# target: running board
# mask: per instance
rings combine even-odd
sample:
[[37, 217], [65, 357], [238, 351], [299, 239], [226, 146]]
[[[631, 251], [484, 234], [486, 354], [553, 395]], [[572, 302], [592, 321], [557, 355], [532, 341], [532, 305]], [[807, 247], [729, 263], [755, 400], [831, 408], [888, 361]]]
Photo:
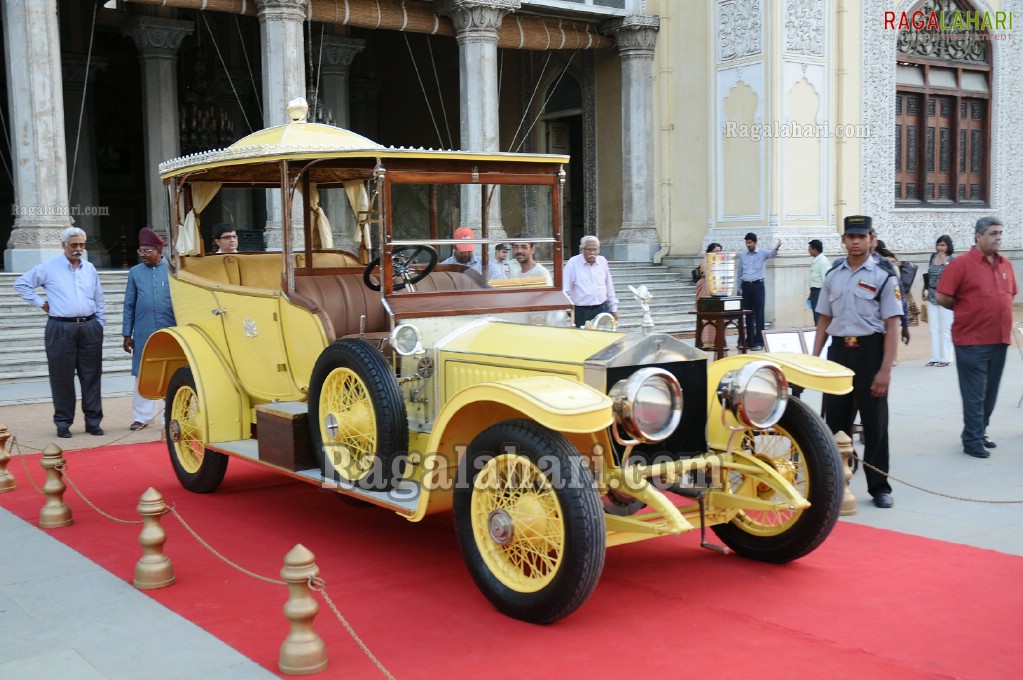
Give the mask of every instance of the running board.
[[316, 484], [323, 490], [346, 495], [392, 510], [402, 515], [407, 516], [414, 514], [418, 507], [421, 490], [419, 483], [409, 480], [400, 480], [391, 488], [385, 490], [365, 489], [344, 480], [335, 480], [323, 474], [319, 467], [293, 471], [259, 458], [259, 442], [255, 439], [240, 440], [208, 444], [207, 449], [235, 457], [246, 459], [305, 482]]

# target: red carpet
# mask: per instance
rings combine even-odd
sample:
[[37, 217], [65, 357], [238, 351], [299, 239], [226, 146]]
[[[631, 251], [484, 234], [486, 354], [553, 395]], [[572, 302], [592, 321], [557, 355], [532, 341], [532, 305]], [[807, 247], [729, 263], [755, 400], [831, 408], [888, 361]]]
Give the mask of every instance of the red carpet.
[[[206, 496], [183, 491], [174, 478], [163, 443], [67, 453], [69, 476], [96, 505], [114, 516], [137, 520], [135, 507], [144, 489], [153, 485], [210, 544], [246, 569], [278, 579], [284, 555], [299, 542], [314, 552], [329, 595], [376, 656], [397, 678], [468, 677], [493, 679], [662, 677], [757, 678], [1020, 678], [1023, 674], [1020, 634], [1023, 630], [1023, 558], [841, 522], [824, 546], [796, 564], [773, 566], [699, 549], [696, 534], [611, 548], [598, 590], [578, 612], [553, 626], [533, 626], [499, 615], [477, 591], [461, 561], [448, 514], [415, 525], [382, 509], [352, 507], [339, 498], [233, 459], [220, 491]], [[280, 647], [289, 627], [281, 609], [288, 591], [237, 572], [203, 549], [172, 516], [162, 520], [169, 537], [165, 551], [175, 564], [176, 585], [146, 593], [274, 672]], [[93, 511], [69, 488], [65, 495], [76, 523], [49, 533], [130, 583], [140, 552], [137, 527], [114, 523]], [[326, 643], [330, 667], [318, 677], [382, 678], [323, 602], [314, 627]], [[32, 489], [18, 460], [10, 462], [19, 489], [0, 496], [0, 506], [35, 524], [44, 499]], [[28, 458], [33, 478], [42, 483], [36, 456]]]

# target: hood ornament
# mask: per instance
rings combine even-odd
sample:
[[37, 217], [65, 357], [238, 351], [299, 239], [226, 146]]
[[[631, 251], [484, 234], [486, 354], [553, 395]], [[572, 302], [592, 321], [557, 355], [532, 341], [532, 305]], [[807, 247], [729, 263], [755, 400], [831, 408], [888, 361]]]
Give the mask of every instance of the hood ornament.
[[650, 311], [649, 304], [653, 297], [644, 283], [637, 288], [629, 284], [629, 289], [635, 298], [639, 303], [644, 313], [641, 326], [643, 334], [648, 335], [652, 333], [654, 329], [654, 323]]

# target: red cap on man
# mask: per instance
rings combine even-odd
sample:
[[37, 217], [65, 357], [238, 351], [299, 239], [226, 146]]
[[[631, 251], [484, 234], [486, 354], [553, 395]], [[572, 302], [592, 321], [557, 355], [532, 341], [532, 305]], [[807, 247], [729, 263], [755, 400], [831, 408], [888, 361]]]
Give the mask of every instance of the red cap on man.
[[148, 247], [155, 248], [158, 250], [162, 250], [164, 246], [164, 241], [153, 229], [146, 227], [140, 230], [138, 238], [139, 243], [139, 247]]
[[[471, 228], [463, 226], [455, 230], [453, 238], [457, 240], [471, 240], [475, 238], [474, 234]], [[469, 252], [474, 250], [475, 246], [472, 244], [457, 244], [454, 249], [458, 252]]]

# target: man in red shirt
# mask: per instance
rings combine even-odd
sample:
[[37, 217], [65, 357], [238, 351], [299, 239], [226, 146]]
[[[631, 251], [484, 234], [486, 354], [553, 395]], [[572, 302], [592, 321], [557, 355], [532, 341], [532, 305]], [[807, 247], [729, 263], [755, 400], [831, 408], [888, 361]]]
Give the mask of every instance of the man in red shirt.
[[988, 438], [986, 431], [995, 403], [1011, 334], [1012, 320], [1012, 301], [1018, 290], [1011, 262], [999, 253], [1004, 228], [996, 217], [979, 218], [975, 226], [975, 246], [966, 254], [953, 260], [946, 268], [938, 285], [936, 296], [938, 304], [955, 312], [952, 335], [963, 410], [964, 426], [961, 437], [965, 453], [976, 458], [987, 458], [997, 443]]

